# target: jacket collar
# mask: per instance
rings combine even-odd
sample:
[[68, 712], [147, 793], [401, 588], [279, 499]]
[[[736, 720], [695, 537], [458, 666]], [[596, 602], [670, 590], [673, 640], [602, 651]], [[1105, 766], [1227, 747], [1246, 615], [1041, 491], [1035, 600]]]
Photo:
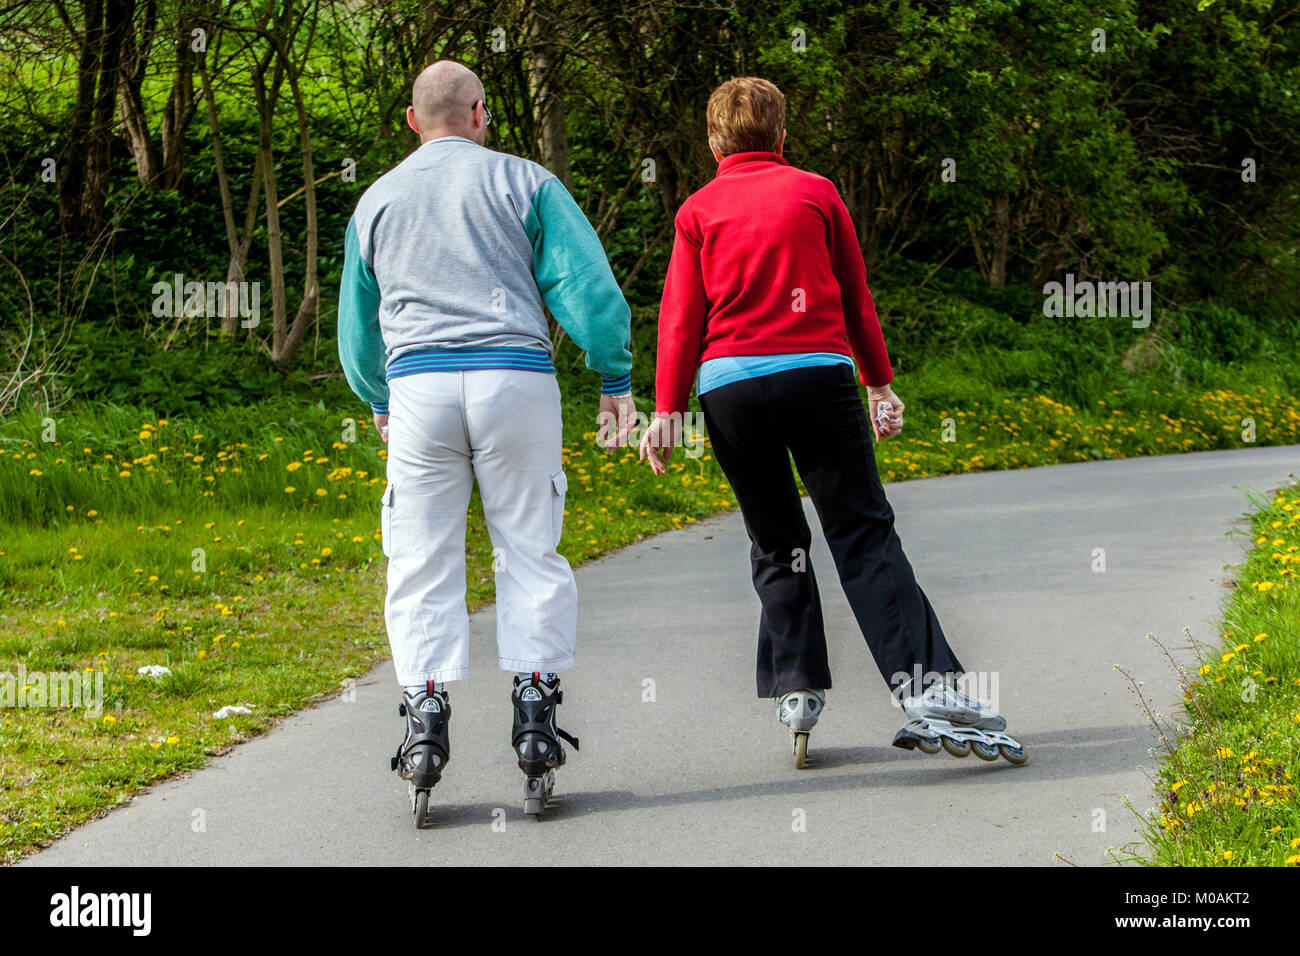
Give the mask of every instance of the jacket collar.
[[421, 144], [421, 148], [435, 144], [450, 142], [464, 142], [473, 145], [477, 145], [471, 140], [465, 137], [456, 135], [449, 135], [429, 140]]
[[719, 164], [715, 178], [746, 163], [763, 162], [772, 162], [786, 166], [790, 165], [779, 153], [768, 151], [749, 151], [733, 153], [724, 157]]

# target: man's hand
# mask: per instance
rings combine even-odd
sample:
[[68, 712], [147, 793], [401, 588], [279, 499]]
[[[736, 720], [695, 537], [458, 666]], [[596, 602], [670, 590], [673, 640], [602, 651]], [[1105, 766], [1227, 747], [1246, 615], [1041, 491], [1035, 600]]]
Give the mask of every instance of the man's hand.
[[612, 434], [614, 438], [606, 440], [604, 446], [607, 454], [615, 448], [624, 446], [629, 432], [636, 425], [637, 413], [635, 402], [631, 395], [620, 397], [616, 397], [602, 394], [598, 414], [598, 440], [605, 440]]
[[375, 426], [383, 441], [387, 444], [388, 438], [388, 430], [389, 414], [374, 414], [373, 419]]
[[[873, 386], [868, 388], [868, 398], [869, 410], [874, 436], [877, 442], [902, 432], [904, 404], [895, 394], [889, 385]], [[879, 407], [882, 402], [888, 402], [893, 408], [887, 410], [888, 421], [878, 419]]]
[[681, 420], [678, 415], [657, 415], [647, 428], [641, 439], [639, 456], [642, 461], [648, 460], [655, 474], [666, 473], [666, 462], [670, 459], [673, 448], [678, 442], [680, 436]]

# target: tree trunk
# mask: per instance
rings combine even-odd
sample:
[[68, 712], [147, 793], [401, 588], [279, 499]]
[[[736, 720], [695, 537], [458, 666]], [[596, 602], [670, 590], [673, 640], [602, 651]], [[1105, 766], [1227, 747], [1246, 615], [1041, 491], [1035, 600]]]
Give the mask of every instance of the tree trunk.
[[106, 0], [100, 38], [96, 93], [91, 115], [91, 122], [86, 151], [85, 189], [81, 203], [83, 227], [87, 235], [97, 232], [103, 225], [111, 172], [112, 133], [121, 69], [121, 53], [125, 36], [132, 26], [135, 0]]
[[191, 48], [189, 36], [182, 34], [176, 45], [177, 67], [162, 119], [162, 157], [161, 186], [166, 189], [178, 189], [184, 176], [185, 144], [185, 133], [196, 109], [193, 84], [193, 76], [196, 54]]
[[143, 102], [141, 90], [149, 62], [156, 22], [156, 0], [147, 0], [138, 40], [133, 29], [127, 30], [124, 37], [118, 96], [119, 110], [122, 122], [123, 132], [133, 156], [139, 181], [147, 187], [156, 186], [160, 168], [159, 154], [151, 138], [148, 119]]
[[528, 82], [541, 164], [555, 174], [567, 188], [571, 188], [571, 155], [567, 132], [567, 115], [562, 89], [559, 58], [554, 48], [545, 38], [551, 35], [554, 25], [550, 20], [533, 13], [528, 30]]
[[84, 30], [79, 38], [78, 75], [76, 100], [68, 136], [65, 168], [59, 178], [59, 215], [61, 230], [65, 236], [81, 236], [86, 232], [83, 199], [87, 183], [89, 146], [95, 97], [97, 74], [96, 66], [100, 58], [103, 41], [103, 0], [85, 0], [83, 11]]
[[995, 199], [994, 210], [995, 231], [993, 257], [989, 273], [989, 284], [995, 288], [1004, 288], [1006, 283], [1006, 265], [1010, 234], [1010, 209], [1009, 198], [1005, 195], [1000, 195]]
[[[214, 96], [203, 58], [199, 58], [197, 63], [210, 130], [215, 172], [217, 180], [229, 252], [226, 282], [242, 282], [257, 218], [258, 200], [262, 176], [259, 152], [251, 179], [242, 232], [236, 229], [233, 203], [224, 161], [224, 151]], [[239, 300], [237, 294], [228, 298], [224, 305], [221, 326], [222, 334], [234, 334], [239, 326]]]
[[[311, 320], [315, 318], [319, 302], [319, 288], [317, 274], [317, 252], [318, 230], [313, 157], [308, 113], [298, 82], [298, 68], [288, 60], [289, 50], [282, 48], [284, 67], [297, 114], [304, 181], [306, 248], [304, 258], [304, 288], [298, 311], [286, 335], [278, 333], [273, 344], [272, 359], [281, 366], [291, 363], [302, 343]], [[283, 331], [282, 316], [276, 330]], [[273, 198], [268, 193], [268, 212]], [[283, 275], [279, 282], [283, 287]]]
[[135, 162], [138, 180], [145, 186], [155, 186], [158, 180], [160, 168], [158, 153], [151, 138], [139, 89], [133, 88], [124, 80], [119, 91], [119, 105], [124, 134]]
[[274, 104], [267, 96], [264, 75], [255, 75], [253, 84], [259, 123], [258, 164], [262, 178], [267, 209], [267, 247], [272, 289], [272, 336], [271, 355], [273, 359], [279, 353], [286, 334], [286, 298], [277, 186], [271, 134]]

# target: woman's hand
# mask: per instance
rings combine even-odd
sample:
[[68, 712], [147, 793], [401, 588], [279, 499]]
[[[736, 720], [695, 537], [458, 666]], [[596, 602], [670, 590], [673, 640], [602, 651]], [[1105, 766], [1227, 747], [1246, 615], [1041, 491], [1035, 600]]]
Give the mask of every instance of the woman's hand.
[[[656, 415], [654, 419], [648, 426], [642, 436], [640, 446], [640, 460], [649, 461], [653, 473], [660, 474], [667, 472], [666, 463], [670, 458], [673, 448], [677, 443], [680, 436], [680, 415]], [[659, 453], [662, 449], [662, 459]]]
[[[868, 388], [869, 412], [873, 429], [873, 434], [877, 442], [901, 432], [903, 425], [903, 413], [905, 406], [888, 384], [883, 386], [872, 386]], [[885, 417], [879, 417], [881, 403], [887, 403], [893, 408], [887, 408]]]

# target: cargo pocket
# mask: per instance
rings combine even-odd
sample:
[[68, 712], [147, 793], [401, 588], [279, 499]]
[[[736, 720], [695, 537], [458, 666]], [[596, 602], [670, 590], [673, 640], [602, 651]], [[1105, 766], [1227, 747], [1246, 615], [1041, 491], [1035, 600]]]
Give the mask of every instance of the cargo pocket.
[[565, 501], [567, 489], [567, 479], [564, 473], [560, 471], [550, 476], [552, 492], [552, 523], [553, 547], [558, 547], [562, 535]]
[[382, 497], [381, 512], [381, 543], [383, 552], [386, 557], [392, 557], [392, 516], [395, 486], [390, 480], [385, 489]]

